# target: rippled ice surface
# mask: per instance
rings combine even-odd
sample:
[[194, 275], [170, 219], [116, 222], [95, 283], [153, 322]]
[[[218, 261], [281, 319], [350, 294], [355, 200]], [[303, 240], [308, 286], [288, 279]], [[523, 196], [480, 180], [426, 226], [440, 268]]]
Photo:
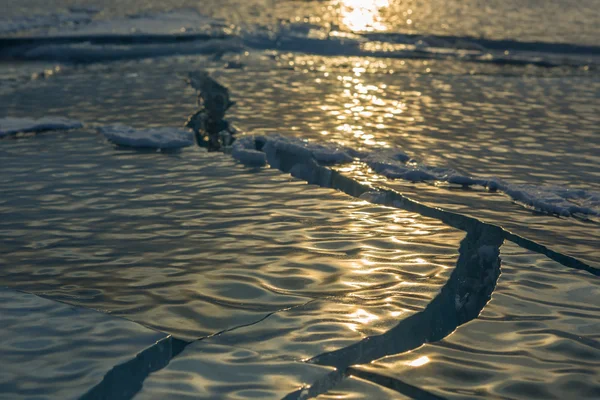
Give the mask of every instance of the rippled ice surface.
[[426, 345], [414, 351], [398, 356], [386, 357], [367, 366], [358, 366], [355, 371], [359, 377], [370, 373], [399, 380], [426, 390], [421, 396], [432, 394], [452, 399], [467, 398], [513, 398], [558, 399], [566, 398], [593, 399], [600, 397], [600, 349], [598, 345], [600, 322], [600, 308], [597, 303], [585, 300], [598, 297], [600, 287], [597, 279], [593, 280], [585, 273], [576, 273], [548, 260], [518, 248], [511, 244], [505, 244], [501, 253], [503, 260], [502, 274], [491, 300], [478, 319], [461, 326], [454, 334], [439, 342]]
[[[458, 243], [464, 235], [438, 222], [417, 215], [360, 202], [332, 190], [313, 187], [272, 170], [250, 171], [235, 164], [229, 157], [192, 150], [169, 154], [116, 150], [99, 135], [87, 130], [2, 142], [2, 188], [0, 233], [2, 237], [2, 268], [0, 283], [124, 316], [188, 340], [255, 321], [272, 312], [319, 300], [298, 329], [315, 329], [321, 322], [327, 329], [313, 339], [322, 352], [347, 341], [389, 329], [402, 314], [424, 307], [445, 281], [446, 271], [455, 265]], [[304, 344], [299, 348], [303, 357], [312, 355]]]
[[[440, 61], [405, 61], [356, 58], [346, 61], [339, 57], [315, 57], [292, 55], [271, 56], [256, 52], [240, 58], [248, 67], [243, 71], [222, 69], [223, 62], [216, 62], [203, 57], [179, 57], [72, 68], [30, 85], [27, 90], [0, 96], [5, 115], [19, 116], [68, 115], [73, 118], [99, 124], [123, 123], [135, 126], [177, 126], [194, 108], [192, 92], [179, 77], [191, 69], [208, 66], [215, 68], [217, 76], [230, 87], [237, 103], [231, 119], [245, 130], [254, 133], [277, 133], [339, 143], [366, 150], [382, 147], [398, 148], [430, 165], [448, 167], [475, 177], [497, 177], [514, 184], [557, 185], [600, 192], [600, 140], [594, 129], [600, 122], [598, 106], [600, 83], [596, 74], [573, 76], [571, 71], [506, 67], [502, 69], [508, 75], [499, 75], [499, 67]], [[598, 223], [536, 215], [513, 203], [506, 195], [413, 185], [405, 182], [384, 180], [383, 185], [394, 187], [414, 198], [492, 222], [568, 254], [598, 265], [600, 256], [597, 250]], [[348, 172], [363, 181], [382, 182], [374, 174], [358, 166]], [[465, 75], [473, 67], [478, 76]]]
[[[322, 376], [330, 368], [300, 361], [355, 343], [366, 336], [381, 334], [426, 309], [456, 269], [463, 232], [415, 213], [370, 204], [331, 190], [309, 185], [276, 170], [243, 168], [226, 155], [205, 153], [196, 148], [167, 153], [119, 149], [106, 142], [95, 127], [118, 122], [136, 127], [179, 126], [195, 108], [193, 93], [182, 81], [181, 74], [200, 67], [210, 66], [231, 89], [237, 103], [231, 119], [252, 133], [278, 133], [325, 141], [331, 140], [365, 150], [389, 146], [398, 147], [428, 163], [484, 176], [494, 175], [515, 183], [554, 184], [600, 191], [600, 143], [595, 131], [599, 123], [597, 74], [580, 70], [500, 67], [448, 61], [349, 59], [254, 52], [235, 59], [247, 64], [246, 70], [222, 70], [223, 62], [201, 57], [179, 57], [59, 68], [45, 78], [11, 86], [0, 94], [0, 117], [66, 116], [86, 122], [84, 129], [0, 139], [0, 284], [119, 315], [187, 340], [204, 338], [188, 346], [166, 369], [150, 376], [139, 395], [141, 399], [161, 392], [165, 397], [279, 397]], [[509, 243], [501, 248], [502, 267], [498, 286], [483, 314], [441, 341], [361, 367], [322, 397], [393, 398], [396, 380], [444, 397], [502, 396], [511, 398], [598, 397], [598, 308], [595, 304], [597, 277], [571, 269]], [[537, 215], [500, 194], [385, 180], [358, 164], [341, 171], [357, 180], [397, 189], [422, 202], [486, 220], [596, 267], [600, 261], [597, 222]], [[215, 370], [237, 372], [224, 379]]]

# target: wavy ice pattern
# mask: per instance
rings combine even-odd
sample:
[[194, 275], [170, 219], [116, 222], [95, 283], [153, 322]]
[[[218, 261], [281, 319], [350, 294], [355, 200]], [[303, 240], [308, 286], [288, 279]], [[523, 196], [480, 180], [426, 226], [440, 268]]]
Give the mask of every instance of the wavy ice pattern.
[[[436, 286], [424, 307], [414, 308], [414, 312], [397, 319], [392, 327], [352, 340], [348, 344], [311, 353], [308, 359], [291, 356], [287, 349], [281, 346], [295, 339], [306, 345], [305, 337], [311, 338], [322, 326], [314, 322], [301, 325], [308, 328], [307, 336], [300, 335], [301, 329], [289, 328], [295, 317], [301, 314], [323, 298], [303, 302], [299, 299], [290, 304], [289, 290], [277, 291], [276, 296], [288, 295], [275, 309], [257, 308], [248, 322], [240, 320], [239, 316], [233, 319], [237, 325], [203, 337], [190, 343], [184, 342], [181, 354], [174, 352], [172, 360], [168, 365], [155, 354], [141, 357], [135, 365], [135, 372], [140, 365], [149, 365], [146, 361], [161, 362], [159, 371], [149, 376], [144, 375], [134, 380], [118, 379], [130, 373], [128, 365], [114, 369], [114, 373], [94, 388], [86, 398], [96, 398], [114, 387], [114, 382], [122, 382], [124, 387], [119, 389], [123, 393], [138, 393], [137, 399], [156, 398], [157, 392], [166, 394], [161, 398], [178, 398], [183, 396], [183, 392], [190, 393], [190, 398], [199, 398], [198, 394], [210, 391], [205, 398], [229, 398], [232, 391], [244, 389], [250, 381], [257, 393], [287, 389], [286, 399], [302, 399], [314, 397], [337, 390], [345, 383], [352, 382], [347, 375], [354, 375], [358, 369], [402, 355], [425, 344], [444, 340], [452, 331], [477, 318], [487, 304], [496, 288], [501, 266], [501, 249], [505, 241], [510, 241], [531, 249], [531, 243], [519, 243], [519, 239], [497, 226], [480, 222], [474, 219], [419, 204], [390, 191], [367, 192], [370, 188], [348, 178], [344, 178], [331, 169], [324, 167], [318, 163], [343, 163], [358, 159], [367, 159], [369, 155], [331, 144], [314, 143], [300, 139], [289, 139], [279, 136], [247, 136], [240, 138], [238, 148], [253, 154], [262, 153], [269, 164], [297, 176], [305, 176], [308, 182], [336, 189], [359, 198], [409, 211], [418, 210], [418, 214], [433, 217], [450, 226], [465, 231], [466, 235], [459, 245], [454, 269], [448, 271], [449, 275], [428, 273], [430, 277], [443, 278], [444, 285]], [[190, 152], [186, 160], [175, 160], [154, 154], [154, 158], [138, 157], [138, 153], [132, 152], [118, 161], [121, 165], [109, 165], [117, 174], [127, 170], [127, 179], [114, 179], [114, 175], [99, 175], [95, 181], [96, 189], [103, 190], [103, 182], [114, 185], [108, 196], [119, 203], [123, 200], [114, 196], [114, 189], [129, 193], [129, 198], [147, 202], [136, 211], [130, 208], [114, 215], [128, 215], [129, 222], [137, 220], [145, 229], [153, 232], [162, 226], [172, 228], [173, 224], [163, 222], [170, 221], [190, 231], [186, 233], [171, 229], [160, 241], [179, 248], [192, 231], [200, 237], [211, 231], [222, 237], [224, 232], [215, 230], [214, 219], [200, 209], [191, 211], [187, 207], [196, 207], [194, 200], [201, 198], [196, 191], [182, 189], [202, 185], [211, 198], [221, 199], [217, 190], [224, 190], [229, 199], [237, 199], [243, 203], [256, 203], [254, 195], [240, 196], [239, 188], [232, 179], [239, 179], [238, 184], [246, 181], [260, 197], [269, 186], [264, 185], [265, 175], [239, 169], [236, 175], [227, 170], [229, 161], [199, 152]], [[261, 203], [246, 209], [244, 218], [230, 212], [230, 202], [213, 201], [206, 203], [224, 208], [229, 219], [229, 227], [238, 232], [240, 221], [250, 223], [248, 231], [221, 243], [226, 252], [233, 241], [238, 246], [250, 231], [264, 243], [266, 238], [257, 235], [260, 231], [259, 226], [248, 215], [260, 220], [257, 210], [262, 210], [264, 218], [273, 223], [273, 209]], [[133, 290], [142, 293], [156, 289], [156, 293], [165, 293], [156, 284], [147, 261], [143, 261], [143, 268], [136, 269], [127, 263], [136, 264], [135, 258], [119, 257], [117, 262], [111, 262], [111, 255], [103, 260], [109, 262], [112, 270], [132, 273], [148, 279], [132, 284], [131, 275], [127, 274], [122, 287], [130, 300]], [[283, 211], [280, 228], [286, 228], [291, 216], [305, 216], [294, 208], [307, 206], [307, 198], [312, 198], [313, 205], [322, 211], [323, 203], [311, 189], [303, 185], [297, 185], [297, 190], [287, 202], [283, 194], [272, 188], [271, 193]], [[98, 171], [89, 164], [82, 170], [70, 170], [69, 177], [59, 173], [64, 166], [77, 166], [71, 162], [82, 156], [72, 149], [65, 156], [49, 150], [49, 156], [56, 160], [42, 173], [56, 175], [56, 181], [50, 183], [54, 188], [69, 187], [69, 183], [84, 175], [88, 180], [90, 171]], [[87, 247], [88, 254], [72, 252], [52, 242], [48, 242], [29, 253], [31, 257], [45, 264], [47, 259], [39, 254], [44, 248], [67, 262], [71, 268], [81, 268], [82, 262], [97, 262], [108, 255], [94, 247]], [[48, 207], [66, 212], [65, 216], [79, 215], [83, 209], [94, 210], [90, 216], [105, 216], [117, 210], [93, 202], [69, 201], [59, 194], [61, 190], [53, 190], [54, 195], [44, 196]], [[416, 398], [436, 398], [425, 391], [413, 393], [416, 389], [398, 379], [392, 382], [379, 372], [361, 372], [363, 378]], [[179, 268], [189, 271], [188, 267], [200, 263], [197, 258], [200, 246], [192, 246], [190, 241], [183, 252], [173, 252]], [[139, 250], [141, 245], [154, 246], [152, 233], [140, 241], [139, 232], [131, 237], [117, 235], [115, 231], [109, 237], [116, 242], [132, 241]], [[96, 161], [105, 160], [106, 155], [97, 155], [99, 149], [89, 145], [89, 137], [83, 136], [80, 150], [88, 152], [91, 157], [99, 157]], [[87, 223], [78, 219], [75, 236], [69, 239], [71, 246], [79, 240], [90, 241], [88, 236], [79, 237]], [[107, 245], [106, 231], [95, 217], [94, 226], [100, 243]], [[183, 179], [172, 176], [175, 170], [184, 177], [184, 187], [176, 185], [165, 187], [164, 176], [170, 176], [176, 183]], [[82, 287], [79, 293], [73, 287], [67, 290], [80, 294], [77, 298], [94, 297], [98, 292]], [[86, 278], [91, 282], [99, 282], [98, 275], [82, 276], [71, 274], [55, 274], [59, 277], [73, 276], [79, 282]], [[242, 383], [238, 386], [232, 385], [231, 381], [223, 382], [223, 373], [213, 373], [224, 369]], [[72, 196], [97, 197], [93, 189], [84, 191], [67, 190]], [[218, 304], [230, 307], [234, 304], [247, 306], [249, 300], [241, 298], [235, 302], [222, 302], [222, 296], [218, 296]], [[147, 207], [152, 204], [163, 206], [172, 202], [185, 204], [184, 209], [179, 212], [168, 207]], [[322, 261], [323, 255], [332, 252], [330, 240], [325, 240], [317, 259]], [[158, 263], [163, 264], [165, 255], [170, 253], [160, 249], [153, 249], [159, 257], [148, 256]], [[27, 236], [29, 241], [32, 231], [5, 229], [6, 234]], [[32, 285], [31, 277], [18, 270], [12, 272], [20, 277], [24, 285]], [[284, 244], [278, 241], [274, 247], [255, 246], [255, 242], [248, 242], [248, 248], [257, 247], [271, 252]], [[164, 315], [173, 316], [174, 310], [172, 302], [180, 302], [174, 298], [164, 299], [169, 304]], [[268, 355], [270, 345], [286, 355], [275, 359], [272, 354]], [[379, 297], [388, 299], [388, 295], [374, 296], [374, 292], [370, 291], [364, 295], [369, 301]], [[232, 278], [249, 280], [252, 275], [241, 278], [239, 270], [228, 274]], [[215, 185], [215, 176], [229, 181], [218, 189]], [[317, 238], [323, 239], [323, 228], [319, 225], [313, 232]], [[394, 258], [386, 260], [388, 270], [402, 259]], [[283, 236], [273, 225], [266, 230], [271, 235]], [[370, 232], [376, 231], [370, 217], [364, 230]], [[411, 275], [418, 280], [424, 277], [419, 274], [414, 274], [416, 266], [411, 264]], [[190, 172], [190, 164], [196, 164], [206, 169]], [[195, 297], [194, 307], [198, 308], [198, 300], [207, 298], [206, 293]], [[171, 322], [178, 327], [182, 321], [176, 313]], [[12, 190], [23, 190], [17, 176]], [[288, 179], [274, 174], [282, 185], [289, 184]], [[364, 242], [367, 248], [373, 248], [373, 236]], [[202, 271], [204, 276], [201, 280], [207, 289], [214, 285], [206, 284], [206, 271]], [[198, 289], [199, 280], [192, 279], [187, 283]], [[11, 158], [21, 164], [22, 154], [17, 153]], [[146, 314], [147, 321], [156, 319], [156, 312]], [[339, 226], [332, 221], [325, 225], [339, 231]], [[133, 173], [151, 170], [151, 165], [153, 176]], [[196, 320], [204, 320], [197, 313], [187, 317]], [[136, 310], [141, 309], [139, 299], [132, 305]], [[299, 238], [294, 236], [288, 244], [294, 246]], [[522, 259], [516, 259], [512, 264], [522, 267]], [[180, 275], [177, 268], [169, 268], [171, 274]], [[300, 218], [298, 222], [301, 226], [306, 226], [306, 219]], [[34, 191], [30, 196], [30, 200], [37, 201], [37, 195]], [[198, 386], [191, 385], [181, 385], [181, 382], [196, 382]], [[22, 210], [30, 215], [30, 209], [26, 203]], [[260, 268], [248, 268], [253, 273], [261, 273]], [[108, 281], [114, 296], [115, 282]], [[322, 311], [314, 312], [315, 318], [322, 318]], [[34, 177], [44, 183], [49, 181], [38, 175]], [[332, 320], [328, 317], [323, 323], [332, 326]], [[588, 267], [588, 271], [598, 276], [598, 271]], [[317, 334], [315, 342], [323, 343], [322, 338]], [[364, 398], [391, 398], [386, 396], [373, 397], [364, 395]], [[396, 159], [408, 159], [408, 156], [396, 155]], [[53, 218], [51, 224], [58, 226], [57, 218]], [[349, 200], [343, 197], [339, 203], [344, 204]], [[237, 155], [236, 159], [245, 161], [244, 156]], [[52, 143], [58, 147], [64, 147], [63, 143]], [[161, 324], [165, 324], [165, 318], [158, 318]], [[207, 260], [212, 270], [214, 261]], [[242, 294], [242, 290], [227, 291]], [[38, 212], [45, 212], [45, 208], [39, 207]], [[66, 208], [61, 207], [61, 203], [69, 204]], [[244, 207], [233, 207], [237, 212]], [[253, 287], [254, 282], [248, 282], [248, 287]], [[55, 231], [42, 233], [56, 235]], [[342, 250], [349, 256], [348, 248]], [[331, 298], [341, 298], [339, 293]], [[358, 296], [353, 296], [353, 306]], [[15, 254], [22, 260], [23, 254]], [[286, 278], [279, 283], [290, 282]], [[420, 236], [411, 231], [409, 235]], [[349, 242], [354, 243], [355, 239], [349, 238]], [[184, 266], [179, 263], [184, 261], [188, 264]], [[575, 262], [573, 268], [580, 269]], [[77, 209], [70, 209], [76, 203]], [[422, 224], [418, 231], [424, 231]], [[242, 259], [233, 253], [235, 259]], [[123, 248], [131, 249], [124, 243]], [[560, 319], [568, 324], [568, 319]], [[17, 216], [18, 225], [22, 223]], [[389, 221], [383, 220], [387, 227]], [[165, 220], [169, 215], [174, 218]], [[411, 254], [416, 247], [411, 247]], [[593, 340], [586, 340], [594, 345]], [[196, 377], [203, 377], [202, 382]], [[384, 290], [391, 289], [385, 285]], [[323, 291], [315, 291], [318, 295]]]
[[166, 127], [155, 128], [137, 129], [123, 125], [110, 125], [99, 128], [99, 132], [103, 134], [110, 142], [120, 146], [140, 148], [163, 149], [176, 149], [190, 146], [194, 144], [192, 132], [178, 128]]
[[68, 130], [82, 127], [84, 125], [79, 121], [62, 117], [54, 117], [48, 116], [37, 119], [29, 118], [20, 118], [12, 117], [0, 118], [0, 137], [2, 137], [19, 133], [34, 132], [39, 132], [53, 130]]

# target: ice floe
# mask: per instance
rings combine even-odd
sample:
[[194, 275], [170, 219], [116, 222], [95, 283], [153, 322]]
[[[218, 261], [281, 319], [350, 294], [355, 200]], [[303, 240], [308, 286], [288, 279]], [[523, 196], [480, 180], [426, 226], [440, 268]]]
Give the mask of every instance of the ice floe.
[[180, 129], [181, 128], [166, 127], [138, 129], [123, 125], [110, 125], [99, 128], [99, 131], [111, 142], [121, 146], [141, 148], [170, 149], [175, 149], [190, 146], [194, 144], [193, 136], [192, 132]]
[[5, 118], [0, 118], [0, 137], [6, 136], [22, 132], [38, 132], [52, 130], [65, 130], [83, 127], [81, 122], [74, 120], [61, 117], [43, 117], [38, 119], [28, 118], [23, 118], [7, 117]]

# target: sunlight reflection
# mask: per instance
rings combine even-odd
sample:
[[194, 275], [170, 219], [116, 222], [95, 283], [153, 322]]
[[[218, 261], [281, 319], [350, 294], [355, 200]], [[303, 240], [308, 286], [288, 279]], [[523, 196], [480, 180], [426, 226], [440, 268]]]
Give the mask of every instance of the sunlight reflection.
[[372, 314], [362, 309], [359, 309], [354, 313], [347, 315], [354, 320], [354, 322], [361, 324], [368, 324], [380, 318], [376, 315]]
[[393, 116], [402, 112], [405, 105], [397, 101], [391, 102], [391, 108], [383, 98], [385, 85], [379, 86], [365, 83], [361, 76], [370, 62], [366, 61], [362, 63], [358, 62], [353, 64], [354, 76], [337, 75], [337, 80], [342, 82], [343, 88], [341, 95], [340, 107], [336, 110], [328, 110], [329, 114], [336, 117], [341, 122], [336, 129], [339, 132], [360, 140], [366, 146], [379, 146], [384, 147], [389, 146], [387, 142], [379, 140], [373, 131], [373, 126], [385, 127], [384, 121], [381, 116], [381, 111]]
[[424, 365], [430, 362], [431, 361], [428, 356], [423, 356], [419, 358], [418, 358], [407, 363], [407, 365], [414, 367], [419, 367]]
[[383, 31], [388, 30], [381, 15], [381, 9], [389, 7], [391, 0], [340, 0], [339, 3], [342, 24], [352, 31], [356, 32], [363, 31]]

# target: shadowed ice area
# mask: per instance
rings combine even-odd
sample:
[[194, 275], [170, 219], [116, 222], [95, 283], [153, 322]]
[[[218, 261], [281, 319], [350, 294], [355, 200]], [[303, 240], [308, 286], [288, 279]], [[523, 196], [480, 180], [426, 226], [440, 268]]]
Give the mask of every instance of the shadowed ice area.
[[[34, 295], [0, 287], [0, 318], [2, 325], [0, 332], [0, 353], [2, 357], [2, 368], [0, 372], [0, 399], [35, 399], [118, 398], [136, 393], [128, 385], [152, 371], [164, 367], [171, 357], [171, 338], [163, 333], [151, 330], [129, 321], [93, 311], [43, 299]], [[121, 376], [125, 371], [129, 374], [128, 384], [123, 384], [123, 379], [111, 380], [114, 375]]]

